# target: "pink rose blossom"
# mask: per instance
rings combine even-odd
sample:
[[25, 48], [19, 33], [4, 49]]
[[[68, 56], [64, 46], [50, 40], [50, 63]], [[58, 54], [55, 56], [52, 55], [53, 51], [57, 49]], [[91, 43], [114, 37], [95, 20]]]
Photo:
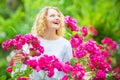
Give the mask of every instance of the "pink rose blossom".
[[81, 30], [82, 30], [82, 34], [83, 36], [87, 36], [88, 32], [87, 28], [84, 26], [83, 26]]
[[105, 80], [106, 78], [106, 73], [104, 71], [100, 70], [98, 70], [96, 74], [96, 79], [94, 80], [99, 80], [97, 79], [101, 80]]
[[65, 76], [64, 76], [59, 80], [69, 80], [69, 78], [66, 74]]
[[9, 67], [6, 69], [8, 73], [11, 73], [12, 72], [12, 68], [10, 67]]

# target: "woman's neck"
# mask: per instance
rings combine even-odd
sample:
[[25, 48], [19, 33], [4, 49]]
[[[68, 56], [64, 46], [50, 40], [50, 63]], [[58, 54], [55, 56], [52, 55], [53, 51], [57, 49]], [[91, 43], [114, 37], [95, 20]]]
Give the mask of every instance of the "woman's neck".
[[50, 30], [46, 31], [45, 32], [42, 37], [43, 38], [47, 40], [55, 40], [59, 38], [59, 37], [56, 33], [56, 31], [48, 31]]

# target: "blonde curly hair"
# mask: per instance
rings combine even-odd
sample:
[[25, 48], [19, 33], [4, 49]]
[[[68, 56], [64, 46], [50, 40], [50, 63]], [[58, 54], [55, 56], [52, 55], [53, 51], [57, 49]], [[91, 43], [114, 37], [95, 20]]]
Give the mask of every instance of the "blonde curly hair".
[[60, 15], [61, 23], [59, 28], [56, 32], [57, 35], [59, 36], [63, 36], [64, 28], [64, 16], [63, 15], [58, 8], [54, 7], [46, 7], [42, 9], [38, 14], [35, 21], [31, 31], [31, 33], [39, 37], [43, 37], [43, 35], [46, 29], [47, 29], [46, 25], [47, 27], [46, 22], [46, 17], [48, 13], [48, 10], [51, 9], [55, 9]]

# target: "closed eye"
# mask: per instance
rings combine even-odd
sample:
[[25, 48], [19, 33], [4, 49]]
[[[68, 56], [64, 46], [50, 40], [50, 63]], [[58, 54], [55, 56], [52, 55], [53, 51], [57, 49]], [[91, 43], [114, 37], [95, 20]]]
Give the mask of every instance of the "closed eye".
[[56, 15], [50, 15], [50, 17], [54, 17]]
[[60, 17], [60, 15], [57, 16]]

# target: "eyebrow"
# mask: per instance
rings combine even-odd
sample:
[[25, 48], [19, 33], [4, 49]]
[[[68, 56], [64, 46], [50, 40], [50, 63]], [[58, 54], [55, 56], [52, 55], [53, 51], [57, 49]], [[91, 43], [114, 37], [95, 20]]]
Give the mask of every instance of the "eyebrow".
[[56, 15], [60, 16], [59, 12], [58, 14], [52, 13], [53, 14], [48, 14], [49, 16], [52, 15]]

